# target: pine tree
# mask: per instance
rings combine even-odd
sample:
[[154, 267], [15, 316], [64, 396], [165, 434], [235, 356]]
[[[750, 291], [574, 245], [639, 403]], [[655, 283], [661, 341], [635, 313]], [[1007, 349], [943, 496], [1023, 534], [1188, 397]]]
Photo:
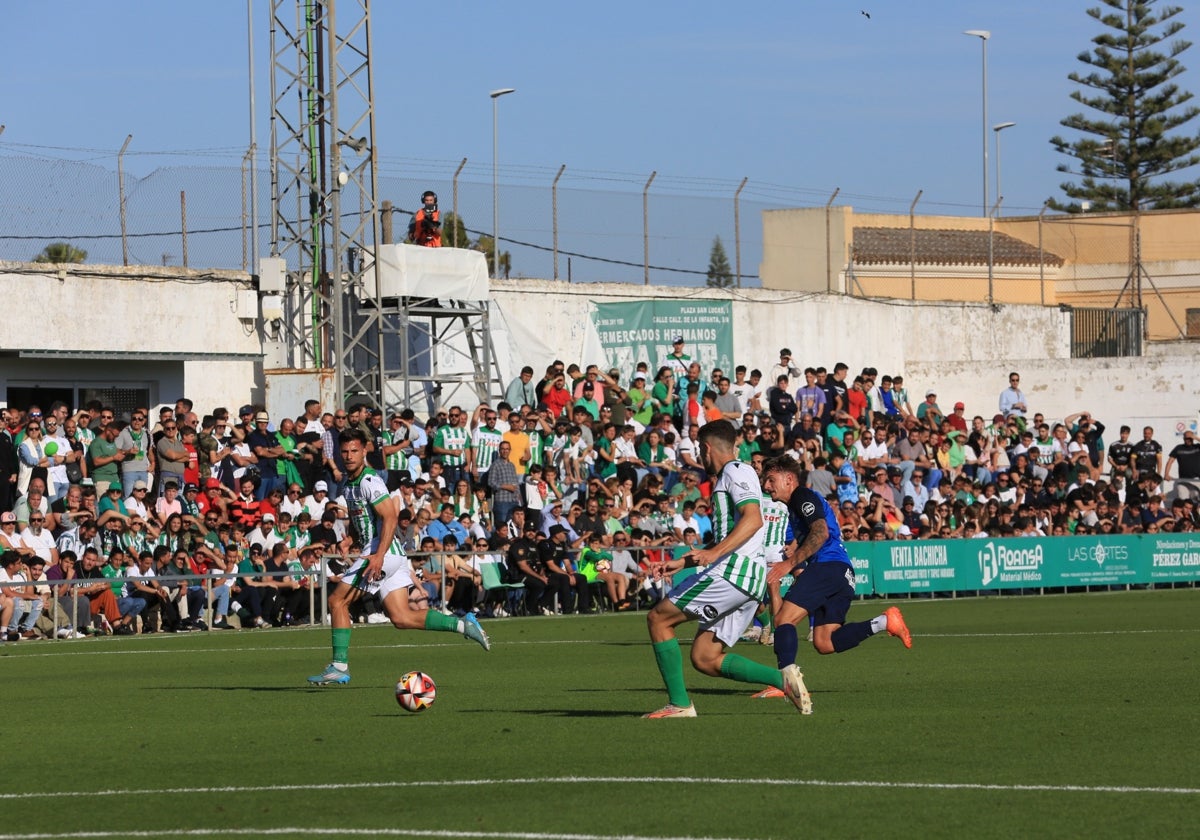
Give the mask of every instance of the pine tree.
[[[1084, 89], [1071, 92], [1072, 98], [1099, 115], [1079, 113], [1064, 118], [1060, 125], [1085, 135], [1072, 143], [1057, 135], [1049, 140], [1056, 150], [1075, 159], [1058, 167], [1058, 171], [1080, 177], [1079, 183], [1065, 182], [1060, 185], [1070, 202], [1050, 201], [1052, 209], [1081, 212], [1081, 201], [1089, 201], [1092, 210], [1136, 210], [1196, 206], [1200, 201], [1200, 180], [1177, 182], [1163, 181], [1162, 176], [1200, 163], [1200, 137], [1170, 134], [1200, 113], [1196, 106], [1186, 106], [1193, 94], [1179, 88], [1174, 79], [1186, 70], [1176, 58], [1192, 45], [1186, 40], [1172, 40], [1185, 26], [1175, 18], [1183, 11], [1178, 6], [1164, 6], [1155, 14], [1155, 0], [1102, 0], [1104, 7], [1089, 8], [1086, 13], [1108, 29], [1091, 40], [1095, 47], [1077, 58], [1092, 69], [1085, 74], [1071, 73], [1068, 78]], [[1155, 50], [1162, 45], [1166, 53]]]
[[728, 288], [733, 286], [734, 280], [729, 262], [719, 235], [714, 240], [711, 251], [707, 273], [707, 286], [715, 288]]

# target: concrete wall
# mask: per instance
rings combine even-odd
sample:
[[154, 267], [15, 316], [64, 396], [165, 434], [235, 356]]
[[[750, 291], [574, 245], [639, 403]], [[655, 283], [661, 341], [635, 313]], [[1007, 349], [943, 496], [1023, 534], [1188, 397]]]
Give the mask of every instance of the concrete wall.
[[[0, 298], [14, 303], [10, 317], [0, 319], [0, 400], [10, 383], [39, 379], [47, 384], [104, 381], [114, 385], [131, 382], [150, 383], [153, 401], [170, 402], [185, 394], [201, 407], [261, 398], [261, 366], [252, 360], [126, 360], [104, 359], [106, 353], [187, 354], [261, 354], [261, 342], [256, 328], [257, 300], [248, 276], [239, 272], [196, 272], [172, 267], [54, 266], [0, 262]], [[21, 358], [3, 352], [32, 349], [64, 351], [64, 358], [44, 360]]]
[[[1110, 425], [1151, 423], [1166, 430], [1195, 420], [1200, 404], [1194, 344], [1154, 344], [1143, 359], [1070, 360], [1069, 316], [1055, 307], [862, 299], [844, 296], [763, 289], [721, 290], [664, 288], [622, 284], [574, 285], [542, 279], [493, 282], [494, 328], [502, 379], [507, 383], [523, 363], [542, 369], [555, 358], [583, 364], [603, 361], [590, 319], [590, 302], [663, 298], [728, 300], [732, 304], [734, 361], [767, 371], [777, 360], [779, 347], [790, 346], [800, 366], [845, 362], [855, 371], [870, 365], [885, 373], [903, 374], [915, 401], [929, 386], [938, 390], [944, 409], [962, 398], [971, 413], [992, 414], [1009, 369], [1020, 370], [1035, 406], [1056, 417], [1086, 407]], [[253, 323], [242, 319], [254, 302], [246, 275], [196, 273], [173, 269], [77, 266], [60, 278], [56, 268], [3, 263], [0, 267], [0, 293], [14, 303], [14, 316], [0, 320], [0, 398], [9, 383], [148, 383], [154, 400], [166, 403], [186, 394], [202, 409], [264, 399], [262, 365], [249, 361], [122, 361], [91, 354], [113, 351], [259, 353], [261, 338]], [[17, 359], [16, 349], [72, 350], [70, 359]]]

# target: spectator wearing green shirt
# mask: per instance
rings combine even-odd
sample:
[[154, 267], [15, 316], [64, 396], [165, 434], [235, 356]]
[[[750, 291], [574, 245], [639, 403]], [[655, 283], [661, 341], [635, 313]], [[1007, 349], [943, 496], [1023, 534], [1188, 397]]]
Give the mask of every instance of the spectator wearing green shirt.
[[120, 429], [114, 422], [102, 427], [99, 434], [88, 447], [89, 473], [96, 487], [96, 494], [102, 498], [106, 493], [109, 485], [120, 483], [119, 463], [126, 457], [127, 451], [118, 448], [115, 442]]

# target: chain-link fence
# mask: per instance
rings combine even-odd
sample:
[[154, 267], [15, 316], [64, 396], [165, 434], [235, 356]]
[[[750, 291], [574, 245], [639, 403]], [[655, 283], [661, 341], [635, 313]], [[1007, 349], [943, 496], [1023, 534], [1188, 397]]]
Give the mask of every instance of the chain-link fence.
[[[499, 189], [501, 250], [511, 253], [510, 276], [691, 286], [705, 285], [714, 238], [721, 237], [735, 285], [757, 286], [762, 252], [761, 211], [786, 204], [741, 198], [738, 183], [657, 176], [647, 190], [648, 177], [508, 167]], [[137, 159], [130, 154], [119, 179], [113, 153], [88, 162], [0, 152], [0, 259], [30, 261], [51, 243], [64, 242], [87, 252], [87, 262], [120, 265], [126, 257], [131, 265], [186, 265], [193, 268], [249, 268], [251, 229], [248, 166], [241, 164], [163, 166], [140, 176], [133, 174]], [[493, 200], [490, 165], [467, 165], [456, 179], [459, 161], [440, 167], [423, 161], [419, 166], [381, 165], [379, 203], [392, 202], [395, 238], [403, 239], [410, 214], [419, 207], [422, 191], [437, 191], [442, 212], [456, 211], [466, 226], [469, 243], [491, 236]], [[257, 243], [261, 256], [271, 253], [270, 173], [259, 158]], [[124, 197], [125, 236], [121, 224], [121, 193]]]

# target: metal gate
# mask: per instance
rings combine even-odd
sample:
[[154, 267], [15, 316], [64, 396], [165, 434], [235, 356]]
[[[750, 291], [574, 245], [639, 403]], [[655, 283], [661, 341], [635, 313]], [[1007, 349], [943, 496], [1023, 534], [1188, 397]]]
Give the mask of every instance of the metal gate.
[[1129, 308], [1071, 308], [1071, 358], [1129, 357], [1142, 355], [1145, 313], [1143, 309]]

